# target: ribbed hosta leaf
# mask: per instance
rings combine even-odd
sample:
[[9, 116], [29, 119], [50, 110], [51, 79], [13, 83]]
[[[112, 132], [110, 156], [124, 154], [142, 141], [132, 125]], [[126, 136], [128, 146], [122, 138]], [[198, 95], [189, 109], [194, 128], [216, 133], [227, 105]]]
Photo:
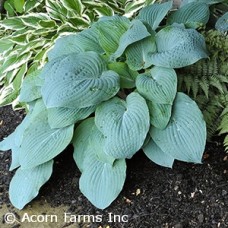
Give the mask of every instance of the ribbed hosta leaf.
[[151, 139], [148, 144], [144, 147], [143, 146], [143, 150], [147, 157], [154, 162], [159, 165], [166, 167], [172, 168], [174, 160], [174, 158], [168, 154], [163, 152], [152, 139]]
[[113, 166], [107, 163], [102, 162], [93, 154], [91, 158], [87, 158], [86, 163], [86, 170], [82, 174], [80, 178], [79, 185], [81, 191], [90, 201], [94, 205], [99, 209], [103, 209], [107, 207], [114, 201], [121, 191], [123, 187], [125, 181], [126, 175], [126, 164], [124, 159], [116, 160]]
[[151, 54], [155, 53], [156, 52], [156, 48], [155, 37], [153, 34], [152, 36], [148, 37], [133, 44], [128, 47], [127, 48], [125, 52], [126, 56], [126, 61], [130, 69], [135, 70], [139, 70], [147, 68], [152, 65], [150, 58]]
[[119, 90], [119, 75], [113, 71], [107, 71], [105, 62], [96, 52], [84, 52], [86, 53], [70, 54], [62, 58], [56, 59], [46, 64], [42, 73], [45, 79], [45, 81], [41, 91], [46, 107], [49, 108], [55, 107], [82, 108], [93, 106], [114, 96]]
[[89, 116], [89, 115], [95, 111], [96, 106], [90, 106], [92, 107], [81, 108], [83, 109], [73, 108], [66, 108], [62, 107], [56, 108], [51, 108], [47, 110], [48, 112], [48, 122], [51, 128], [61, 128], [74, 124], [80, 120], [84, 119]]
[[156, 103], [165, 104], [172, 104], [173, 101], [176, 95], [177, 89], [177, 78], [176, 74], [174, 70], [169, 68], [159, 67], [156, 66], [152, 68], [150, 72], [138, 75], [137, 79], [136, 80], [136, 86], [140, 94], [144, 96], [147, 99]]
[[149, 107], [150, 117], [150, 123], [155, 127], [160, 129], [164, 129], [167, 125], [170, 119], [171, 115], [172, 105], [168, 104], [161, 104], [149, 101], [147, 101], [148, 109]]
[[182, 23], [186, 25], [187, 27], [196, 28], [200, 26], [204, 25], [208, 22], [210, 14], [209, 6], [206, 4], [204, 3], [194, 2], [185, 5], [176, 11], [174, 12], [168, 17], [167, 22], [168, 24], [179, 23], [181, 24]]
[[27, 128], [24, 132], [23, 137], [21, 144], [21, 148], [19, 156], [20, 164], [23, 169], [33, 168], [34, 167], [50, 160], [56, 156], [64, 150], [70, 142], [72, 138], [74, 125], [69, 126], [64, 128], [51, 129], [48, 122], [47, 110], [42, 110], [38, 116], [37, 115], [36, 121], [31, 121]]
[[116, 158], [131, 158], [141, 147], [146, 137], [147, 133], [149, 129], [149, 111], [146, 102], [139, 94], [134, 92], [127, 96], [126, 102], [116, 97], [108, 101], [103, 103], [96, 109], [95, 116], [95, 122], [98, 129], [102, 132], [105, 137], [105, 146], [104, 150], [107, 154]]
[[19, 101], [24, 102], [30, 102], [37, 99], [41, 97], [41, 88], [40, 86], [36, 86], [41, 82], [41, 79], [37, 76], [40, 74], [41, 70], [37, 70], [26, 76], [26, 77], [23, 81], [19, 97]]
[[101, 132], [97, 128], [94, 122], [94, 118], [89, 118], [81, 123], [75, 130], [74, 137], [72, 141], [74, 146], [74, 159], [77, 165], [81, 171], [82, 175], [80, 179], [80, 189], [85, 196], [98, 208], [103, 209], [110, 205], [112, 201], [116, 198], [122, 189], [125, 180], [126, 174], [126, 167], [125, 160], [116, 160], [112, 157], [104, 153], [104, 149], [105, 139]]
[[106, 163], [110, 163], [108, 164], [113, 165], [115, 159], [112, 157], [104, 153], [103, 149], [104, 147], [104, 137], [100, 131], [97, 128], [94, 121], [94, 117], [85, 120], [76, 128], [72, 142], [74, 147], [74, 152], [73, 156], [76, 163], [81, 172], [82, 172], [88, 167], [83, 163], [88, 156], [89, 160], [94, 153], [100, 161]]
[[172, 68], [178, 68], [190, 65], [203, 58], [209, 57], [207, 55], [205, 42], [203, 36], [193, 29], [186, 29], [180, 26], [167, 26], [167, 27], [159, 31], [156, 36], [157, 53], [151, 55], [151, 63], [157, 66], [160, 66]]
[[195, 3], [193, 2], [201, 3], [205, 3], [209, 5], [215, 4], [218, 3], [225, 1], [223, 0], [182, 0], [181, 4], [181, 8], [182, 7], [187, 4], [190, 3]]
[[223, 32], [227, 32], [228, 30], [228, 12], [226, 13], [218, 19], [215, 25], [215, 28], [220, 31]]
[[58, 38], [56, 42], [53, 49], [51, 49], [48, 53], [48, 57], [49, 61], [59, 57], [62, 56], [73, 53], [78, 53], [88, 51], [94, 51], [98, 53], [102, 53], [104, 52], [100, 45], [99, 44], [98, 39], [98, 35], [95, 30], [95, 29], [90, 28], [90, 29], [83, 30], [83, 31], [77, 34], [73, 34]]
[[107, 54], [111, 54], [115, 52], [118, 49], [119, 45], [119, 41], [122, 35], [126, 32], [130, 25], [130, 21], [126, 17], [118, 16], [114, 16], [110, 17], [102, 17], [99, 21], [94, 24], [94, 26], [97, 30], [99, 35], [98, 39], [101, 46], [105, 51]]
[[182, 93], [178, 93], [174, 102], [171, 119], [167, 127], [163, 130], [153, 127], [151, 128], [150, 133], [151, 136], [154, 141], [163, 152], [166, 153], [175, 159], [188, 162], [201, 163], [202, 155], [204, 151], [206, 140], [206, 125], [203, 116], [196, 103], [192, 100], [186, 95]]
[[116, 59], [122, 55], [127, 47], [132, 44], [147, 37], [151, 35], [147, 30], [146, 26], [139, 20], [133, 20], [130, 25], [129, 29], [120, 37], [118, 49], [116, 51], [113, 55], [112, 58]]
[[146, 7], [145, 6], [142, 10], [141, 9], [137, 18], [148, 23], [152, 28], [154, 30], [158, 27], [160, 23], [166, 15], [168, 12], [172, 7], [172, 1], [168, 1], [168, 2], [162, 4], [158, 4], [156, 3]]
[[28, 169], [24, 170], [20, 168], [17, 170], [14, 176], [11, 181], [9, 189], [9, 195], [11, 203], [16, 207], [16, 208], [21, 209], [28, 203], [37, 196], [40, 188], [50, 177], [52, 173], [53, 162], [52, 160], [43, 164], [31, 169]]

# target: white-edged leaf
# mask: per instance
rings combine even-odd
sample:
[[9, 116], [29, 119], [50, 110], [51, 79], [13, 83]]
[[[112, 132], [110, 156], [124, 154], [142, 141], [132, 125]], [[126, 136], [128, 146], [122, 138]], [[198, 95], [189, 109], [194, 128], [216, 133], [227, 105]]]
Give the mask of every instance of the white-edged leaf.
[[21, 145], [20, 160], [20, 164], [22, 169], [27, 169], [32, 168], [39, 165], [52, 159], [60, 153], [67, 147], [71, 140], [73, 136], [73, 131], [74, 127], [73, 125], [63, 128], [57, 129], [53, 129], [49, 126], [48, 121], [47, 110], [42, 110], [36, 118], [35, 121], [30, 122], [29, 126], [25, 129], [22, 140]]
[[171, 116], [172, 106], [173, 105], [167, 104], [161, 104], [149, 101], [147, 101], [148, 109], [149, 107], [150, 117], [150, 123], [155, 127], [160, 129], [164, 129], [167, 125], [169, 121]]
[[195, 30], [193, 29], [186, 29], [180, 26], [168, 26], [158, 32], [156, 36], [157, 52], [151, 55], [151, 63], [157, 66], [160, 66], [172, 68], [180, 68], [185, 66], [190, 65], [203, 58], [207, 58], [208, 57], [205, 44], [204, 37]]
[[126, 101], [120, 99], [116, 97], [108, 101], [103, 103], [96, 109], [95, 114], [95, 124], [105, 137], [105, 145], [104, 150], [107, 154], [116, 158], [131, 158], [141, 147], [146, 137], [147, 133], [149, 129], [149, 111], [145, 100], [138, 93], [134, 92], [127, 96]]
[[105, 51], [107, 54], [111, 54], [115, 52], [118, 49], [121, 36], [126, 32], [130, 25], [130, 21], [126, 17], [120, 16], [113, 16], [111, 17], [102, 17], [99, 21], [94, 24], [92, 28], [93, 28], [97, 29], [98, 35], [98, 39], [101, 46]]
[[187, 27], [196, 28], [200, 26], [204, 25], [208, 22], [210, 14], [209, 6], [207, 4], [198, 2], [194, 2], [185, 5], [179, 9], [169, 15], [166, 23], [170, 25], [174, 23], [178, 23], [180, 24], [182, 23], [186, 25]]
[[95, 111], [96, 107], [97, 106], [90, 106], [92, 107], [81, 108], [83, 109], [75, 108], [63, 108], [65, 107], [53, 108], [47, 109], [48, 113], [48, 122], [51, 128], [61, 128], [74, 124], [80, 120], [82, 120], [89, 116], [89, 115]]
[[37, 70], [28, 75], [26, 77], [23, 81], [19, 97], [19, 101], [24, 102], [30, 102], [37, 99], [41, 97], [41, 87], [36, 85], [38, 85], [40, 83], [41, 79], [38, 77], [41, 72], [41, 70]]
[[97, 34], [95, 30], [96, 29], [89, 28], [77, 34], [73, 34], [61, 37], [57, 40], [53, 48], [47, 54], [49, 61], [64, 55], [67, 55], [73, 53], [78, 53], [88, 51], [94, 51], [98, 53], [102, 53], [104, 52], [100, 45], [99, 44]]
[[130, 45], [151, 35], [147, 30], [146, 26], [139, 20], [133, 20], [130, 25], [130, 26], [126, 32], [121, 36], [119, 41], [119, 45], [117, 49], [113, 55], [111, 57], [112, 59], [116, 59], [122, 55], [127, 47]]
[[151, 138], [149, 142], [144, 148], [143, 146], [143, 150], [147, 157], [155, 163], [162, 166], [170, 168], [172, 168], [174, 162], [174, 158], [168, 154], [163, 152]]
[[151, 5], [144, 7], [142, 10], [141, 9], [137, 18], [148, 23], [152, 28], [153, 30], [157, 29], [157, 28], [168, 12], [172, 7], [172, 1], [170, 1], [160, 4], [155, 3]]
[[165, 104], [172, 104], [177, 92], [177, 76], [174, 70], [170, 68], [160, 67], [155, 66], [150, 70], [152, 71], [142, 74], [138, 75], [136, 79], [136, 87], [140, 94], [146, 98], [147, 99], [156, 103]]
[[228, 12], [225, 13], [225, 14], [218, 19], [215, 25], [215, 28], [220, 31], [223, 32], [227, 32], [228, 30]]
[[165, 129], [161, 130], [157, 128], [153, 127], [150, 130], [150, 134], [155, 143], [160, 147], [163, 152], [171, 156], [175, 159], [187, 162], [201, 163], [202, 155], [203, 154], [206, 142], [206, 125], [203, 116], [196, 103], [192, 100], [186, 95], [182, 93], [177, 93], [172, 110], [172, 115], [169, 123]]
[[79, 187], [82, 193], [88, 198], [90, 202], [98, 208], [103, 209], [107, 207], [114, 201], [121, 191], [123, 187], [126, 176], [126, 165], [125, 160], [116, 160], [113, 165], [100, 161], [94, 154], [90, 157], [85, 160], [86, 168], [83, 172], [79, 182]]
[[84, 7], [83, 6], [82, 2], [80, 1], [82, 0], [61, 0], [62, 3], [65, 8], [71, 11], [76, 11], [77, 14], [81, 15]]
[[45, 104], [47, 108], [57, 107], [82, 108], [93, 106], [114, 96], [119, 90], [119, 75], [113, 71], [107, 71], [107, 67], [105, 62], [96, 52], [84, 52], [86, 53], [70, 54], [61, 58], [56, 59], [46, 64], [41, 74], [41, 75], [45, 80], [44, 84], [41, 89], [41, 91]]
[[40, 188], [45, 182], [47, 182], [50, 177], [52, 173], [53, 164], [53, 160], [52, 160], [43, 164], [31, 169], [22, 170], [21, 168], [18, 169], [15, 174], [11, 181], [9, 189], [9, 197], [11, 202], [16, 208], [20, 209], [24, 208], [24, 206], [37, 196]]
[[155, 53], [157, 49], [156, 50], [155, 35], [147, 37], [146, 38], [135, 43], [127, 47], [126, 52], [125, 50], [126, 60], [127, 65], [128, 63], [129, 68], [136, 71], [138, 70], [145, 69], [151, 66], [150, 59], [151, 54]]

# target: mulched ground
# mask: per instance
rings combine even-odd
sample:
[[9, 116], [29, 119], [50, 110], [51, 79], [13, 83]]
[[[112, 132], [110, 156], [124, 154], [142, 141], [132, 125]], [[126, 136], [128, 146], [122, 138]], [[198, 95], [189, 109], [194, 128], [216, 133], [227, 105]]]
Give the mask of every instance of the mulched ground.
[[[69, 212], [75, 215], [103, 215], [103, 223], [92, 223], [87, 227], [101, 227], [105, 225], [116, 228], [120, 227], [133, 228], [156, 228], [163, 227], [167, 228], [172, 227], [176, 228], [199, 227], [205, 228], [214, 227], [228, 227], [228, 158], [222, 147], [222, 140], [218, 138], [211, 143], [207, 144], [202, 165], [190, 164], [176, 161], [173, 169], [164, 168], [157, 165], [152, 162], [140, 151], [128, 162], [127, 179], [123, 190], [117, 199], [110, 207], [102, 211], [95, 208], [79, 191], [78, 184], [80, 173], [75, 164], [72, 157], [72, 147], [70, 147], [55, 159], [54, 171], [52, 176], [48, 183], [41, 189], [39, 196], [36, 200], [44, 199], [53, 206], [66, 205]], [[11, 207], [8, 197], [8, 188], [12, 173], [8, 172], [10, 161], [10, 152], [0, 152], [0, 205], [5, 204]], [[13, 131], [23, 118], [23, 111], [14, 112], [8, 107], [0, 108], [0, 140]], [[128, 215], [128, 223], [121, 222], [111, 223], [107, 222], [109, 212], [118, 215]]]

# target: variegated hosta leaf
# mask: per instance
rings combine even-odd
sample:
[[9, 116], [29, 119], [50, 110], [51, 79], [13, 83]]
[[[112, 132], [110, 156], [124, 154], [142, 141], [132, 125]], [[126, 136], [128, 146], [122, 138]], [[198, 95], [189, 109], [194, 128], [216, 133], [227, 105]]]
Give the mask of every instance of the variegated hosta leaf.
[[172, 7], [172, 1], [169, 1], [161, 4], [157, 4], [157, 3], [144, 7], [142, 10], [141, 9], [137, 18], [148, 23], [152, 28], [153, 30], [157, 29], [157, 28], [168, 12]]
[[102, 53], [104, 52], [100, 45], [99, 44], [98, 40], [98, 36], [95, 30], [96, 29], [89, 28], [77, 34], [73, 34], [58, 38], [53, 48], [47, 53], [48, 57], [49, 61], [50, 61], [61, 56], [67, 55], [73, 53], [77, 53], [89, 51], [94, 51], [98, 53]]
[[75, 130], [74, 137], [72, 141], [74, 146], [74, 159], [77, 165], [82, 172], [82, 175], [80, 179], [80, 189], [85, 196], [98, 208], [103, 209], [110, 205], [112, 201], [116, 198], [122, 189], [125, 180], [126, 174], [126, 167], [125, 160], [116, 160], [112, 157], [104, 153], [104, 147], [105, 139], [101, 132], [97, 128], [94, 122], [94, 118], [90, 118], [83, 121]]
[[157, 49], [156, 48], [155, 37], [156, 36], [152, 35], [129, 46], [127, 48], [125, 52], [126, 56], [126, 63], [128, 64], [129, 68], [136, 71], [138, 70], [145, 69], [151, 66], [153, 64], [151, 63], [150, 62], [150, 56], [154, 53], [155, 53]]
[[196, 103], [192, 100], [186, 95], [182, 93], [177, 93], [172, 110], [172, 115], [169, 123], [166, 128], [162, 130], [154, 127], [150, 128], [150, 135], [154, 141], [163, 152], [169, 155], [175, 159], [187, 162], [201, 163], [202, 155], [203, 154], [206, 142], [206, 125], [203, 116]]
[[147, 157], [154, 162], [159, 165], [166, 167], [172, 168], [174, 162], [174, 158], [168, 154], [163, 152], [157, 145], [153, 140], [154, 139], [150, 139], [149, 143], [144, 147], [143, 146], [143, 150]]
[[208, 58], [205, 42], [203, 36], [193, 29], [186, 29], [181, 26], [168, 26], [158, 32], [156, 36], [157, 52], [151, 55], [151, 63], [157, 66], [160, 66], [172, 68], [178, 68], [190, 65], [203, 58]]
[[102, 17], [99, 21], [94, 24], [92, 28], [93, 28], [97, 29], [98, 35], [98, 39], [101, 46], [105, 51], [108, 55], [113, 53], [118, 49], [121, 36], [127, 31], [130, 25], [130, 21], [126, 17], [118, 16], [114, 16], [112, 17]]
[[108, 101], [103, 103], [96, 109], [95, 116], [95, 122], [98, 129], [102, 132], [105, 137], [105, 145], [104, 152], [116, 158], [131, 158], [141, 147], [146, 137], [147, 133], [149, 129], [149, 111], [145, 100], [138, 94], [138, 93], [134, 92], [127, 96], [126, 102], [116, 97]]
[[204, 25], [208, 22], [210, 14], [209, 6], [206, 4], [204, 3], [194, 2], [185, 5], [170, 15], [169, 16], [167, 20], [167, 23], [170, 25], [174, 23], [178, 23], [180, 24], [182, 23], [186, 25], [187, 27], [196, 28], [200, 26]]
[[129, 68], [127, 64], [123, 62], [113, 62], [109, 64], [108, 63], [108, 68], [111, 70], [115, 71], [120, 77], [120, 87], [123, 88], [134, 88], [135, 86], [135, 80], [138, 74], [137, 72], [130, 69]]
[[26, 76], [26, 77], [23, 81], [19, 97], [19, 101], [24, 102], [30, 102], [37, 99], [41, 97], [41, 87], [36, 85], [38, 85], [40, 83], [41, 79], [38, 77], [41, 72], [41, 70], [37, 70], [32, 73]]
[[165, 104], [172, 104], [177, 92], [177, 76], [174, 70], [170, 68], [160, 67], [156, 66], [152, 68], [150, 72], [138, 75], [138, 76], [136, 80], [136, 85], [137, 89], [141, 95], [142, 95], [147, 99], [156, 103]]
[[40, 188], [50, 177], [52, 173], [53, 164], [53, 160], [52, 160], [33, 168], [24, 170], [20, 168], [17, 170], [14, 176], [11, 181], [9, 189], [9, 197], [11, 202], [16, 208], [21, 209], [28, 203], [37, 196]]
[[167, 104], [161, 104], [149, 101], [147, 101], [148, 109], [149, 107], [150, 117], [150, 124], [159, 129], [164, 129], [167, 125], [169, 121], [171, 116], [172, 106], [173, 105]]
[[41, 73], [45, 79], [44, 85], [42, 87], [41, 91], [46, 107], [49, 108], [55, 107], [82, 108], [93, 106], [111, 98], [119, 91], [119, 75], [113, 71], [107, 70], [105, 61], [95, 52], [86, 52], [84, 53], [74, 54], [74, 53], [54, 60], [46, 64], [42, 73]]
[[51, 128], [48, 123], [48, 119], [47, 110], [43, 109], [36, 118], [35, 121], [31, 121], [28, 126], [25, 130], [23, 134], [23, 138], [20, 147], [19, 162], [22, 169], [29, 169], [41, 164], [50, 160], [56, 156], [64, 150], [68, 145], [73, 137], [73, 133], [74, 125], [69, 126], [64, 128], [60, 128], [52, 129]]
[[81, 108], [83, 109], [75, 108], [66, 108], [62, 107], [56, 108], [51, 108], [47, 109], [48, 113], [48, 122], [51, 128], [61, 128], [74, 124], [80, 120], [84, 119], [89, 116], [89, 115], [95, 111], [96, 106], [90, 106], [92, 107]]
[[116, 51], [112, 56], [112, 59], [116, 59], [122, 55], [127, 47], [132, 44], [147, 37], [151, 35], [147, 30], [146, 26], [139, 20], [133, 20], [130, 25], [129, 29], [120, 37], [118, 49]]

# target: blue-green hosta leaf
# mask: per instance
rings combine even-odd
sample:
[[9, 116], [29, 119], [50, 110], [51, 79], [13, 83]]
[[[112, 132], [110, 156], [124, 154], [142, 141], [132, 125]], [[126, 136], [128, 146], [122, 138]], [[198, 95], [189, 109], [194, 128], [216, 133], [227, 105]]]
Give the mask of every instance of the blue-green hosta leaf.
[[19, 101], [24, 102], [30, 102], [37, 99], [41, 97], [41, 87], [36, 85], [40, 83], [41, 79], [38, 77], [41, 72], [41, 70], [37, 70], [32, 73], [26, 76], [26, 77], [23, 81], [19, 97]]
[[177, 92], [177, 76], [174, 70], [170, 68], [160, 67], [155, 66], [150, 70], [152, 71], [142, 74], [138, 75], [138, 76], [136, 80], [136, 87], [141, 95], [142, 95], [147, 99], [156, 103], [165, 104], [172, 104]]
[[114, 96], [119, 90], [119, 75], [113, 71], [107, 70], [105, 61], [95, 52], [86, 52], [84, 53], [74, 54], [74, 53], [61, 58], [56, 59], [46, 64], [42, 73], [45, 81], [41, 91], [45, 104], [47, 108], [57, 107], [82, 108], [89, 107], [98, 104], [103, 101], [107, 100]]
[[137, 72], [130, 69], [129, 68], [127, 64], [122, 62], [113, 62], [109, 64], [108, 63], [108, 68], [111, 70], [115, 71], [120, 77], [120, 87], [123, 88], [134, 88], [135, 86], [135, 80], [138, 74]]
[[51, 128], [61, 128], [74, 124], [80, 120], [82, 120], [86, 118], [92, 113], [95, 111], [96, 107], [97, 106], [90, 106], [92, 107], [81, 108], [83, 109], [75, 108], [63, 108], [65, 107], [53, 108], [47, 109], [48, 113], [48, 122]]
[[71, 140], [73, 136], [73, 130], [74, 126], [73, 125], [63, 128], [57, 129], [53, 129], [49, 126], [48, 121], [47, 110], [43, 110], [32, 123], [31, 121], [30, 124], [24, 132], [23, 137], [21, 144], [21, 149], [19, 157], [20, 163], [22, 169], [29, 169], [41, 164], [50, 160], [56, 156], [60, 153], [67, 147]]
[[104, 147], [105, 139], [101, 132], [100, 132], [96, 126], [94, 121], [94, 117], [85, 120], [76, 128], [72, 142], [74, 147], [74, 152], [73, 156], [76, 163], [81, 172], [88, 168], [84, 162], [86, 158], [90, 159], [93, 157], [94, 153], [99, 161], [113, 165], [113, 164], [115, 160], [114, 158], [104, 153]]
[[11, 202], [16, 208], [21, 209], [28, 203], [37, 196], [40, 188], [45, 182], [47, 182], [50, 177], [52, 173], [53, 164], [53, 160], [52, 160], [33, 168], [24, 170], [20, 168], [17, 170], [14, 176], [11, 181], [9, 189], [9, 197]]
[[215, 25], [215, 28], [220, 31], [223, 32], [227, 32], [228, 30], [228, 12], [226, 13], [218, 19]]
[[155, 36], [149, 36], [144, 39], [137, 42], [127, 47], [126, 52], [125, 50], [126, 58], [126, 63], [128, 64], [129, 68], [136, 71], [138, 70], [145, 69], [151, 66], [150, 59], [151, 54], [155, 53], [157, 49], [156, 50]]
[[132, 44], [147, 37], [151, 35], [147, 30], [146, 26], [139, 20], [133, 20], [130, 25], [130, 26], [126, 32], [121, 36], [119, 41], [119, 45], [116, 51], [112, 56], [113, 59], [116, 59], [122, 55], [127, 47]]
[[145, 100], [138, 93], [134, 92], [126, 97], [126, 101], [120, 99], [116, 97], [108, 101], [103, 103], [96, 109], [95, 116], [95, 122], [98, 129], [102, 132], [105, 137], [105, 145], [104, 149], [105, 153], [116, 158], [131, 158], [142, 146], [147, 134], [149, 127], [149, 111]]
[[196, 28], [200, 26], [204, 25], [208, 22], [210, 14], [209, 6], [206, 4], [204, 3], [194, 2], [185, 5], [179, 9], [174, 12], [168, 17], [167, 22], [170, 25], [174, 23], [178, 23], [180, 24], [182, 23], [186, 25], [187, 27]]
[[142, 10], [141, 9], [137, 18], [148, 23], [152, 28], [153, 30], [157, 29], [157, 28], [168, 12], [172, 7], [172, 1], [168, 1], [168, 2], [160, 4], [157, 4], [157, 3], [144, 7]]
[[203, 58], [207, 58], [208, 57], [205, 44], [204, 37], [195, 30], [193, 29], [186, 29], [182, 27], [178, 26], [167, 26], [167, 27], [159, 31], [156, 36], [157, 53], [151, 55], [151, 63], [157, 66], [160, 66], [172, 68], [180, 68], [185, 66], [190, 65]]
[[98, 53], [102, 53], [104, 52], [100, 45], [99, 44], [96, 31], [92, 28], [89, 28], [77, 34], [73, 34], [58, 38], [53, 48], [47, 53], [49, 61], [59, 57], [73, 53], [77, 53], [89, 51], [94, 51]]
[[107, 54], [111, 54], [115, 52], [118, 49], [121, 36], [127, 31], [130, 25], [130, 21], [126, 17], [119, 16], [115, 16], [111, 17], [102, 17], [99, 21], [94, 24], [92, 28], [96, 28], [99, 35], [98, 39], [101, 46], [105, 51]]
[[123, 187], [125, 181], [126, 175], [126, 165], [125, 160], [121, 159], [122, 160], [116, 160], [113, 165], [107, 163], [101, 162], [93, 153], [92, 157], [86, 159], [86, 168], [81, 177], [80, 176], [79, 187], [82, 193], [88, 198], [90, 202], [98, 208], [103, 209], [107, 207], [114, 201], [121, 191]]
[[157, 145], [153, 140], [154, 139], [151, 139], [148, 144], [144, 147], [143, 146], [143, 150], [147, 157], [154, 162], [159, 165], [166, 167], [172, 168], [174, 162], [174, 158], [168, 154], [163, 152]]
[[165, 129], [161, 130], [154, 127], [150, 128], [150, 134], [153, 140], [164, 153], [166, 153], [175, 159], [188, 162], [201, 163], [202, 155], [203, 154], [206, 142], [206, 125], [203, 116], [196, 103], [192, 100], [186, 95], [182, 93], [178, 93], [174, 102], [172, 110], [172, 115], [169, 123]]
[[148, 109], [149, 107], [150, 117], [150, 123], [155, 127], [160, 129], [164, 129], [167, 125], [169, 121], [171, 116], [172, 106], [173, 105], [167, 104], [161, 104], [149, 101], [147, 101]]
[[187, 4], [196, 2], [199, 3], [204, 3], [210, 5], [216, 4], [217, 3], [224, 2], [224, 0], [182, 0], [181, 4], [181, 8], [182, 7]]

